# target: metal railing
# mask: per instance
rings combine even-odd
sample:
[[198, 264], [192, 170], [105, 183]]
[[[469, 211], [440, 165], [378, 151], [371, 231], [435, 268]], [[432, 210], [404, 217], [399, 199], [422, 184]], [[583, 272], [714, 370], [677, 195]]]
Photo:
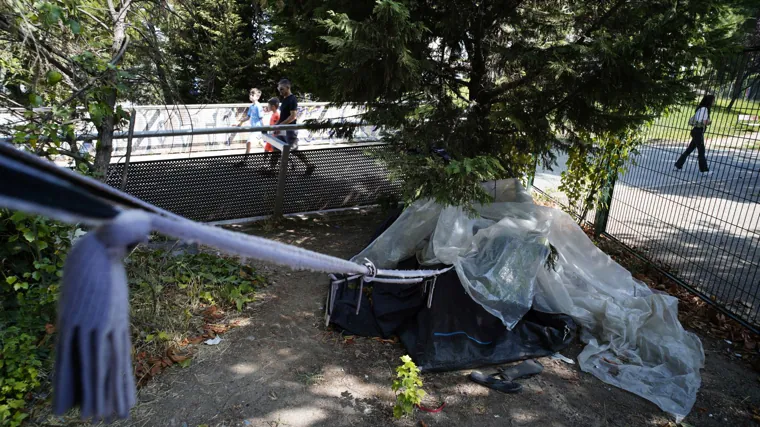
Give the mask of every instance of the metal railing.
[[[229, 128], [247, 119], [247, 110], [250, 104], [210, 104], [202, 105], [121, 105], [124, 110], [131, 112], [129, 125], [137, 131], [132, 147], [132, 155], [139, 156], [162, 155], [173, 155], [215, 151], [219, 153], [231, 152], [245, 147], [245, 138], [236, 137], [237, 133], [207, 133], [202, 130], [211, 128], [220, 129]], [[364, 112], [364, 105], [346, 105], [338, 107], [327, 103], [306, 102], [298, 104], [298, 122], [340, 120], [344, 121], [359, 118]], [[299, 139], [313, 145], [332, 145], [334, 140], [330, 135], [328, 129], [298, 129]], [[26, 122], [25, 109], [10, 109], [0, 109], [0, 132], [12, 133], [12, 123], [21, 124]], [[377, 137], [372, 127], [362, 127], [355, 132], [355, 140], [369, 140]], [[125, 140], [116, 138], [113, 145], [113, 155], [122, 157], [126, 150]], [[97, 134], [85, 136], [86, 142], [79, 147], [94, 153], [94, 147], [88, 142], [97, 139]], [[82, 121], [77, 129], [77, 134], [88, 134], [92, 129], [92, 124]], [[33, 110], [40, 113], [51, 109], [42, 107]], [[264, 123], [269, 123], [269, 112], [264, 113]], [[181, 131], [176, 133], [163, 133], [174, 130]], [[117, 132], [123, 136], [127, 132]]]
[[[275, 148], [273, 152], [152, 160], [110, 164], [106, 182], [159, 207], [198, 221], [215, 222], [256, 218], [304, 212], [330, 210], [375, 204], [385, 199], [397, 198], [400, 191], [399, 184], [388, 179], [388, 171], [373, 155], [385, 147], [377, 141], [367, 141], [337, 148], [321, 148], [296, 151], [295, 159], [290, 145], [266, 134], [263, 138]], [[252, 132], [281, 132], [302, 129], [319, 129], [325, 126], [300, 124], [257, 127], [235, 127], [154, 132], [133, 132], [133, 138], [143, 135], [158, 136], [214, 134]], [[130, 138], [129, 133], [119, 133], [114, 138]], [[341, 127], [358, 125], [342, 123]], [[83, 138], [93, 137], [85, 134]]]

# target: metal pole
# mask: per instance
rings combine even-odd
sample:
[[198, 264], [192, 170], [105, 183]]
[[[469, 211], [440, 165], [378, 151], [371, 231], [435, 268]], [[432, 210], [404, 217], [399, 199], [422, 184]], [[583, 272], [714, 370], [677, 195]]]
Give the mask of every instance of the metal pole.
[[[369, 126], [369, 124], [347, 123], [343, 123], [338, 126], [334, 125], [310, 124], [297, 124], [266, 126], [252, 127], [226, 127], [194, 129], [175, 129], [166, 131], [140, 131], [134, 132], [134, 137], [139, 138], [151, 138], [202, 135], [227, 134], [272, 131], [282, 131], [280, 132], [299, 130], [303, 129], [308, 130], [328, 129], [340, 127], [350, 127]], [[83, 134], [76, 137], [77, 141], [87, 141], [96, 140], [101, 137], [96, 134]], [[121, 139], [125, 139], [129, 136], [127, 132], [115, 132], [113, 136], [114, 140]], [[0, 138], [0, 142], [13, 143], [13, 138], [8, 137]], [[40, 140], [45, 140], [45, 138], [40, 138]]]
[[130, 112], [130, 120], [127, 141], [126, 153], [125, 158], [125, 162], [123, 167], [122, 178], [120, 189], [124, 192], [126, 187], [127, 182], [127, 178], [131, 155], [133, 138], [134, 134], [134, 130], [136, 119], [136, 110], [132, 109]]
[[617, 175], [615, 175], [609, 180], [601, 190], [602, 204], [600, 208], [596, 212], [594, 223], [594, 235], [597, 237], [606, 232], [606, 227], [613, 197], [614, 186], [616, 181]]
[[279, 175], [274, 208], [274, 217], [281, 217], [283, 214], [283, 206], [288, 166], [288, 162], [290, 150], [290, 144], [284, 144], [281, 153], [281, 158]]
[[538, 159], [539, 159], [538, 155], [535, 154], [533, 155], [534, 159], [532, 171], [528, 173], [527, 182], [527, 189], [530, 190], [533, 186], [537, 169], [538, 165]]

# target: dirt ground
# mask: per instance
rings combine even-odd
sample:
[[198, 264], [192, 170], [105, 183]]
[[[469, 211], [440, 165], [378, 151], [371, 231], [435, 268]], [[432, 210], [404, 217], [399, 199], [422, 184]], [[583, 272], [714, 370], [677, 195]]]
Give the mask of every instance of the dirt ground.
[[[418, 425], [420, 420], [431, 426], [664, 426], [671, 420], [654, 405], [632, 394], [605, 384], [573, 365], [545, 358], [539, 360], [546, 368], [540, 376], [521, 381], [525, 387], [520, 394], [504, 395], [469, 382], [466, 371], [423, 375], [427, 406], [434, 407], [445, 401], [446, 407], [438, 414], [415, 413], [414, 418], [392, 419], [393, 394], [390, 387], [395, 367], [404, 351], [400, 344], [385, 343], [367, 338], [347, 338], [324, 327], [323, 308], [327, 287], [326, 275], [320, 273], [294, 272], [273, 265], [257, 265], [272, 283], [262, 298], [265, 302], [252, 309], [248, 323], [225, 334], [219, 346], [203, 346], [188, 368], [170, 368], [139, 392], [139, 403], [130, 419], [116, 424], [122, 426], [210, 427], [214, 426], [311, 427]], [[752, 409], [760, 407], [760, 377], [749, 365], [730, 356], [727, 342], [703, 339], [706, 355], [703, 383], [694, 409], [685, 422], [693, 426], [754, 426]], [[289, 219], [282, 228], [268, 230], [259, 225], [244, 229], [248, 232], [348, 259], [364, 247], [384, 217], [372, 212], [348, 216], [316, 219]], [[583, 347], [579, 342], [562, 353], [574, 359]]]

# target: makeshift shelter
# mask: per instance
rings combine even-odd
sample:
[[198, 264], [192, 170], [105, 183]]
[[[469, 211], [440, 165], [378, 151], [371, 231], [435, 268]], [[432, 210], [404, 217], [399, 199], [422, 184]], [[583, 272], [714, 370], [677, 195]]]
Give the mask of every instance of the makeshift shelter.
[[[606, 382], [644, 397], [679, 419], [687, 415], [693, 405], [701, 380], [699, 371], [705, 361], [700, 339], [683, 329], [677, 318], [677, 299], [668, 295], [654, 292], [597, 248], [566, 212], [534, 204], [530, 195], [515, 179], [484, 184], [495, 200], [492, 204], [476, 206], [477, 215], [471, 215], [457, 207], [444, 207], [432, 201], [419, 201], [410, 206], [353, 261], [369, 260], [378, 268], [454, 268], [422, 283], [373, 283], [365, 277], [332, 277], [326, 312], [328, 321], [353, 333], [371, 336], [397, 335], [419, 366], [428, 370], [454, 370], [549, 355], [567, 346], [574, 336], [575, 325], [580, 326], [581, 338], [587, 345], [578, 358], [581, 369]], [[551, 248], [556, 248], [556, 260], [550, 261]]]

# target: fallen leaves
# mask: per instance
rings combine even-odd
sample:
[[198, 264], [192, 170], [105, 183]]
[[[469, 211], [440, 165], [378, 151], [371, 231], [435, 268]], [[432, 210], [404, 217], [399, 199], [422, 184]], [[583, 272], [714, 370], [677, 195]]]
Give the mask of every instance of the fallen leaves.
[[392, 338], [388, 339], [384, 339], [380, 337], [374, 337], [373, 340], [381, 343], [390, 344], [395, 344], [399, 342], [398, 337], [394, 336]]
[[190, 366], [194, 350], [194, 346], [199, 345], [205, 341], [216, 337], [239, 325], [240, 321], [223, 321], [225, 313], [215, 305], [211, 305], [202, 310], [199, 314], [203, 320], [202, 333], [188, 336], [178, 342], [170, 343], [169, 348], [162, 353], [151, 353], [161, 348], [161, 346], [143, 346], [143, 351], [138, 352], [134, 357], [134, 372], [138, 387], [144, 386], [155, 376], [159, 374], [165, 369], [175, 364], [184, 367]]
[[202, 312], [202, 316], [207, 319], [210, 320], [218, 320], [223, 318], [224, 316], [223, 312], [215, 305], [211, 305], [213, 306], [210, 306]]

